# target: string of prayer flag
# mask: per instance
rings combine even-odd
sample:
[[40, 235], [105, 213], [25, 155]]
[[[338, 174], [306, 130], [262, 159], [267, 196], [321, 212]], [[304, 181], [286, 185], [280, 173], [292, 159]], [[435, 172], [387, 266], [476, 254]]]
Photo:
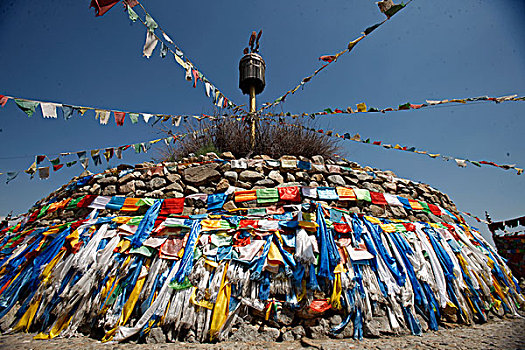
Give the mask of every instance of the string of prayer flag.
[[406, 4], [400, 4], [394, 5], [391, 0], [381, 1], [378, 4], [381, 11], [388, 17], [380, 22], [365, 29], [360, 36], [352, 41], [350, 41], [345, 49], [333, 55], [326, 55], [319, 57], [319, 60], [326, 63], [316, 70], [311, 75], [304, 78], [302, 80], [298, 85], [281, 96], [271, 103], [264, 103], [259, 111], [263, 110], [284, 102], [289, 93], [293, 95], [296, 91], [305, 86], [314, 77], [331, 64], [337, 61], [339, 57], [346, 53], [351, 52], [357, 44], [371, 33], [382, 25], [395, 14], [409, 4], [413, 0], [409, 0]]

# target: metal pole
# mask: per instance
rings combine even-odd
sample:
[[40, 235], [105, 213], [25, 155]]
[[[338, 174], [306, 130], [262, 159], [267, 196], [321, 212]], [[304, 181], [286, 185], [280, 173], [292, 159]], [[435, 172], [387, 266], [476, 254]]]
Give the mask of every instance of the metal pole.
[[255, 114], [256, 112], [256, 97], [255, 86], [251, 84], [249, 92], [250, 98], [250, 103], [251, 125], [251, 150], [254, 151], [255, 147], [256, 124]]

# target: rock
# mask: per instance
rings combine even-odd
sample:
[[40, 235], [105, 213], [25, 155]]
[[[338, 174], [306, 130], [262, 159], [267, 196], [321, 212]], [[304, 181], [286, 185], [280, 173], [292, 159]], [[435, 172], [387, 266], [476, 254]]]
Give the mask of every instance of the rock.
[[356, 175], [357, 179], [362, 182], [367, 181], [369, 181], [373, 179], [373, 177], [369, 175], [365, 172], [358, 172]]
[[221, 177], [221, 174], [215, 170], [219, 165], [216, 163], [210, 163], [188, 168], [184, 170], [184, 180], [189, 183], [197, 185], [200, 185], [210, 181], [216, 180]]
[[275, 184], [273, 180], [269, 179], [263, 179], [258, 181], [254, 184], [257, 186], [268, 187], [273, 187]]
[[295, 182], [295, 177], [292, 173], [288, 172], [286, 174], [286, 181], [289, 182]]
[[353, 338], [354, 329], [353, 324], [353, 322], [349, 322], [349, 324], [343, 329], [341, 333], [340, 333], [342, 337], [346, 339], [351, 338]]
[[294, 337], [296, 340], [301, 338], [305, 336], [306, 334], [305, 329], [300, 325], [299, 325], [292, 328], [291, 331], [294, 336]]
[[221, 158], [226, 159], [235, 159], [235, 157], [232, 152], [224, 152], [221, 154]]
[[192, 186], [187, 185], [184, 192], [187, 196], [188, 195], [199, 193], [199, 190], [196, 188]]
[[161, 328], [160, 327], [156, 327], [151, 329], [147, 337], [146, 338], [146, 343], [149, 344], [155, 344], [166, 343], [166, 337]]
[[374, 318], [368, 322], [364, 322], [363, 327], [363, 332], [364, 336], [372, 338], [378, 338], [380, 335], [380, 328], [381, 326], [379, 322]]
[[234, 341], [243, 342], [247, 342], [254, 341], [258, 340], [259, 336], [258, 327], [250, 324], [245, 323], [235, 332], [233, 334], [229, 339], [231, 341], [236, 342]]
[[135, 188], [138, 189], [146, 189], [146, 184], [141, 180], [136, 180], [134, 181], [135, 183]]
[[170, 182], [176, 182], [181, 180], [181, 176], [178, 174], [168, 174], [166, 177], [167, 181]]
[[224, 178], [222, 178], [219, 182], [216, 187], [216, 192], [221, 193], [226, 191], [230, 186], [230, 184], [228, 180]]
[[182, 186], [178, 182], [174, 182], [164, 188], [166, 189], [164, 190], [168, 191], [172, 191], [183, 192], [184, 190]]
[[231, 181], [233, 183], [235, 183], [238, 179], [238, 173], [234, 171], [227, 171], [225, 172], [224, 173], [224, 178]]
[[362, 187], [369, 190], [370, 191], [382, 193], [384, 193], [384, 189], [378, 184], [374, 183], [366, 182], [362, 184]]
[[280, 333], [279, 329], [266, 326], [264, 326], [260, 331], [259, 335], [257, 340], [262, 341], [270, 342], [274, 342], [279, 338], [280, 334]]
[[392, 182], [384, 182], [382, 185], [382, 186], [387, 192], [395, 194], [397, 190], [397, 187], [396, 183]]
[[394, 217], [399, 218], [399, 217], [404, 218], [408, 215], [407, 214], [404, 208], [399, 206], [390, 206], [390, 210], [391, 210]]
[[219, 159], [219, 156], [214, 152], [208, 152], [207, 154], [206, 152], [206, 157], [208, 157], [210, 159]]
[[286, 342], [293, 341], [295, 340], [294, 333], [293, 335], [292, 331], [287, 331], [282, 334], [282, 340]]
[[312, 162], [316, 164], [324, 164], [325, 162], [324, 163], [324, 158], [320, 155], [316, 155], [312, 157]]
[[239, 179], [240, 181], [251, 182], [255, 182], [259, 180], [264, 179], [264, 174], [262, 174], [262, 173], [250, 170], [243, 170], [239, 175]]
[[17, 319], [16, 316], [17, 311], [19, 310], [20, 305], [17, 301], [16, 305], [11, 308], [7, 313], [0, 321], [0, 330], [3, 332], [7, 331]]
[[280, 324], [287, 326], [291, 325], [294, 319], [294, 311], [288, 308], [283, 308], [277, 317], [277, 322]]
[[102, 195], [107, 196], [112, 196], [116, 195], [116, 186], [114, 185], [109, 185], [103, 190]]
[[[103, 177], [99, 179], [98, 178], [98, 183], [102, 185], [106, 185], [113, 184], [117, 182], [117, 177], [113, 176], [108, 176], [110, 177]], [[133, 178], [133, 175], [129, 174], [127, 175], [131, 175]]]
[[97, 183], [95, 183], [89, 190], [90, 195], [91, 194], [98, 195], [101, 193], [101, 186]]
[[126, 193], [135, 192], [136, 186], [135, 181], [131, 181], [119, 186], [119, 192], [123, 194]]
[[268, 178], [274, 181], [279, 184], [283, 183], [284, 182], [284, 178], [283, 177], [278, 170], [273, 170], [268, 174]]
[[123, 184], [134, 179], [135, 177], [134, 173], [129, 173], [118, 179], [118, 183], [121, 184]]
[[224, 210], [232, 210], [237, 208], [234, 202], [235, 201], [229, 200], [231, 201], [226, 202], [223, 207]]
[[330, 317], [330, 324], [332, 327], [338, 325], [342, 322], [342, 317], [339, 315], [337, 314]]
[[334, 186], [345, 186], [346, 184], [342, 176], [340, 175], [330, 175], [327, 177], [328, 183]]
[[306, 172], [300, 171], [298, 172], [296, 172], [295, 176], [298, 181], [305, 181], [305, 182], [309, 180], [309, 176]]
[[287, 182], [283, 183], [277, 186], [278, 187], [287, 187], [300, 186], [300, 183], [296, 182]]
[[385, 210], [384, 207], [371, 204], [368, 208], [369, 212], [370, 210], [371, 216], [377, 217], [380, 217], [384, 215], [385, 214]]
[[250, 189], [252, 188], [252, 184], [248, 182], [238, 181], [235, 183], [236, 188], [237, 187], [238, 187], [249, 190]]
[[322, 174], [314, 174], [311, 176], [311, 180], [319, 183], [325, 180], [324, 179], [324, 178]]
[[184, 197], [184, 194], [180, 192], [176, 191], [166, 191], [168, 192], [164, 192], [165, 197], [168, 198], [180, 198]]
[[151, 179], [148, 184], [150, 189], [153, 190], [158, 189], [162, 187], [166, 184], [166, 180], [162, 177], [156, 177], [152, 179]]

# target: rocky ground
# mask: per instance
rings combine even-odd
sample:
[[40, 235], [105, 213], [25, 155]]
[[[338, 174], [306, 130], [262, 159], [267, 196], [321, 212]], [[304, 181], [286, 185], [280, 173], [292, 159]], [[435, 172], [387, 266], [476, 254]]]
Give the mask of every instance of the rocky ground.
[[238, 350], [240, 346], [244, 349], [294, 349], [299, 348], [322, 349], [436, 349], [463, 349], [467, 350], [484, 349], [525, 349], [525, 318], [505, 318], [501, 320], [496, 320], [485, 324], [468, 327], [441, 328], [439, 332], [428, 332], [420, 336], [384, 337], [359, 341], [351, 340], [326, 339], [320, 340], [305, 339], [291, 342], [227, 342], [215, 344], [197, 344], [175, 343], [151, 344], [115, 344], [107, 343], [103, 344], [98, 341], [84, 337], [66, 339], [40, 340], [33, 340], [31, 334], [16, 334], [0, 336], [0, 349], [33, 349], [37, 350], [64, 349], [109, 349], [113, 350], [166, 349], [223, 349]]

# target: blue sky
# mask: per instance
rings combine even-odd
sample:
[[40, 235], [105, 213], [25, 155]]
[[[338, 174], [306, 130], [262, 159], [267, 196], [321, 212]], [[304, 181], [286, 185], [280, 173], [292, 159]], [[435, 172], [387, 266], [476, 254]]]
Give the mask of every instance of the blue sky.
[[[303, 90], [288, 98], [275, 112], [313, 112], [328, 108], [354, 106], [360, 102], [379, 108], [434, 99], [516, 94], [525, 95], [525, 4], [522, 0], [488, 1], [414, 0], [410, 5], [360, 43], [355, 49], [314, 78]], [[88, 0], [69, 2], [55, 0], [41, 1], [0, 1], [0, 38], [1, 94], [69, 104], [142, 112], [173, 114], [213, 113], [214, 109], [200, 85], [195, 89], [184, 78], [184, 72], [171, 57], [160, 59], [158, 48], [149, 60], [141, 56], [146, 30], [140, 23], [131, 24], [120, 3], [102, 17], [95, 17]], [[340, 51], [364, 29], [384, 19], [374, 1], [201, 1], [183, 2], [143, 0], [143, 4], [156, 20], [200, 70], [228, 97], [240, 105], [248, 101], [238, 88], [238, 62], [252, 30], [263, 29], [261, 52], [267, 64], [267, 88], [258, 98], [258, 103], [273, 101], [320, 66], [319, 56]], [[355, 133], [388, 143], [398, 143], [433, 152], [464, 158], [525, 166], [525, 148], [523, 141], [525, 103], [511, 102], [498, 105], [491, 103], [381, 114], [336, 115], [316, 120], [318, 126], [336, 131]], [[346, 157], [361, 164], [394, 171], [398, 176], [424, 182], [450, 195], [460, 209], [481, 216], [487, 209], [495, 220], [525, 215], [525, 176], [489, 167], [458, 168], [455, 164], [423, 156], [343, 141]], [[26, 169], [37, 155], [107, 147], [150, 140], [161, 136], [158, 129], [140, 122], [134, 126], [127, 119], [123, 127], [99, 125], [92, 111], [68, 121], [43, 119], [39, 111], [30, 119], [11, 100], [0, 112], [0, 172]], [[4, 176], [0, 178], [0, 215], [24, 212], [35, 202], [83, 171], [77, 165], [51, 174], [48, 180], [30, 179], [24, 173], [6, 186]], [[147, 155], [135, 155], [126, 151], [123, 162], [130, 164], [150, 159], [157, 154], [152, 149]], [[102, 171], [108, 166], [104, 161], [102, 166], [88, 168], [94, 172]]]

